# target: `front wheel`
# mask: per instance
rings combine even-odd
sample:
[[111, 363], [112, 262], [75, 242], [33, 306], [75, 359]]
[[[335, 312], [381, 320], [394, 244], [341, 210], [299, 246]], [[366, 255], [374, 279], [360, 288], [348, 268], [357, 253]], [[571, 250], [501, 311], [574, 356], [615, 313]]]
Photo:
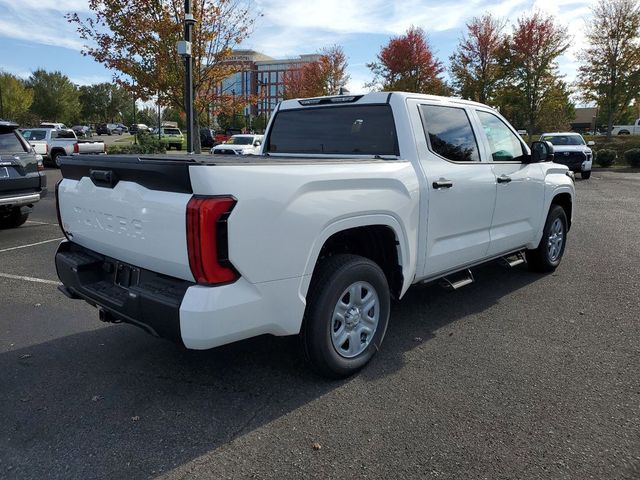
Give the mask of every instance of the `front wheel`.
[[377, 264], [366, 258], [354, 255], [335, 255], [322, 262], [317, 268], [309, 289], [308, 301], [300, 337], [306, 357], [314, 370], [325, 377], [340, 378], [350, 376], [362, 368], [369, 362], [381, 345], [387, 329], [390, 309], [390, 292], [385, 274]]
[[529, 269], [538, 272], [550, 272], [556, 269], [560, 263], [565, 249], [568, 227], [568, 223], [565, 211], [560, 205], [552, 205], [547, 218], [543, 231], [542, 239], [536, 249], [526, 251], [526, 257]]
[[591, 175], [591, 170], [587, 171], [585, 171], [581, 172], [581, 178], [587, 180], [585, 179], [589, 179]]

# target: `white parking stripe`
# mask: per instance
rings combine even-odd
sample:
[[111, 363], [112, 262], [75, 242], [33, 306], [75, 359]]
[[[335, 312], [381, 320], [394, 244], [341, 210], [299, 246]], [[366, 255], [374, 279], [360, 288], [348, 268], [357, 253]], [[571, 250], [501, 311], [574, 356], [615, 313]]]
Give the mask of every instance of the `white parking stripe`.
[[29, 223], [41, 225], [55, 225], [57, 226], [59, 224], [43, 222], [37, 221], [29, 220], [25, 223]]
[[14, 275], [2, 273], [0, 273], [0, 278], [6, 278], [10, 279], [27, 281], [55, 285], [62, 285], [62, 283], [57, 281], [43, 279], [25, 276]]
[[44, 244], [52, 242], [59, 241], [64, 239], [64, 237], [59, 237], [61, 238], [57, 238], [49, 240], [39, 242], [20, 246], [12, 247], [4, 249], [0, 249], [0, 253], [19, 249], [35, 246]]

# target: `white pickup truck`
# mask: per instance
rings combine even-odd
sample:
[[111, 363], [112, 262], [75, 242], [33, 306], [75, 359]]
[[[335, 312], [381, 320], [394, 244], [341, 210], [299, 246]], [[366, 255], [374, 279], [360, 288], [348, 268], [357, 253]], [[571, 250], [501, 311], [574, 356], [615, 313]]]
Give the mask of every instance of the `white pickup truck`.
[[64, 158], [61, 163], [62, 178], [57, 190], [60, 223], [66, 239], [59, 248], [55, 258], [63, 293], [98, 306], [101, 320], [133, 323], [158, 336], [173, 339], [192, 349], [207, 349], [257, 335], [299, 335], [310, 364], [322, 374], [335, 377], [347, 376], [365, 366], [382, 344], [389, 318], [391, 297], [400, 299], [413, 284], [438, 280], [454, 290], [474, 281], [470, 269], [484, 262], [503, 259], [509, 266], [526, 262], [533, 271], [552, 272], [561, 261], [574, 210], [574, 180], [567, 167], [552, 162], [553, 148], [548, 142], [534, 142], [532, 152], [498, 112], [479, 103], [434, 96], [387, 92], [283, 101], [270, 119], [261, 156], [238, 155]]
[[614, 125], [611, 132], [612, 135], [640, 135], [640, 118], [635, 121], [634, 125]]
[[33, 146], [35, 151], [43, 157], [45, 165], [51, 163], [56, 166], [59, 166], [59, 157], [67, 155], [90, 154], [98, 154], [105, 153], [105, 146], [103, 141], [97, 141], [79, 140], [72, 129], [48, 128], [25, 128], [20, 130], [25, 139]]

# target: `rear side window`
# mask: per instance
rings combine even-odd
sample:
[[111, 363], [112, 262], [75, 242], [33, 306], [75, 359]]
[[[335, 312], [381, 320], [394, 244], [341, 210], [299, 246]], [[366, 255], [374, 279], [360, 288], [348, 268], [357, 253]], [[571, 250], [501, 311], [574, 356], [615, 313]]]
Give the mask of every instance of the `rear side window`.
[[57, 131], [57, 138], [68, 139], [74, 139], [76, 138], [75, 133], [71, 130], [61, 130]]
[[0, 154], [6, 154], [26, 152], [28, 151], [27, 149], [19, 139], [17, 134], [13, 131], [8, 132], [0, 132]]
[[353, 155], [399, 155], [395, 125], [391, 109], [389, 105], [350, 105], [351, 106], [309, 108], [297, 110], [284, 110], [277, 113], [270, 133], [266, 151], [276, 153]]
[[465, 109], [454, 107], [427, 105], [420, 105], [423, 125], [431, 150], [448, 160], [456, 162], [479, 162], [480, 158], [476, 139]]
[[24, 130], [23, 133], [24, 138], [30, 141], [43, 140], [47, 139], [46, 138], [46, 130]]

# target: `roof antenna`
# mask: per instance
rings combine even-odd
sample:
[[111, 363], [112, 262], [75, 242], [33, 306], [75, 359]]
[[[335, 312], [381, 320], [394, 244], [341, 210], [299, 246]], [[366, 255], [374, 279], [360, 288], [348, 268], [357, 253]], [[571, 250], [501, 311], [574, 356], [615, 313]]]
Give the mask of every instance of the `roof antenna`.
[[350, 92], [346, 87], [342, 86], [341, 86], [339, 90], [338, 95], [349, 95], [350, 93]]

